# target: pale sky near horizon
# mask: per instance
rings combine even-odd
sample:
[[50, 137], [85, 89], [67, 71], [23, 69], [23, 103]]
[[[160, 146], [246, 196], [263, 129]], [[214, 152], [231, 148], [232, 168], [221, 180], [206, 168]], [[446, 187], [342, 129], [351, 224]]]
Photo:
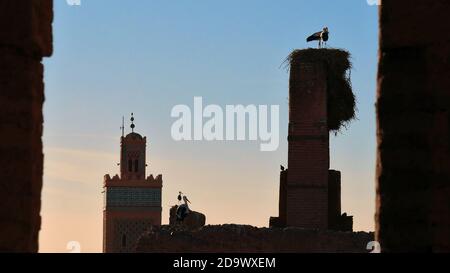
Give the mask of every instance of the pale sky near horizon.
[[[234, 223], [267, 226], [269, 217], [278, 215], [279, 165], [287, 165], [288, 73], [279, 66], [294, 48], [316, 47], [305, 42], [307, 36], [327, 25], [331, 31], [329, 46], [350, 51], [353, 63], [352, 80], [358, 103], [358, 119], [339, 135], [331, 137], [331, 168], [342, 171], [342, 210], [354, 216], [354, 230], [374, 231], [375, 189], [375, 99], [378, 43], [378, 7], [368, 5], [366, 0], [329, 1], [325, 0], [245, 0], [212, 1], [208, 0], [150, 0], [146, 1], [82, 0], [79, 7], [68, 6], [65, 0], [55, 0], [54, 39], [54, 55], [45, 60], [46, 99], [44, 109], [44, 184], [42, 202], [42, 229], [40, 235], [40, 252], [67, 252], [66, 246], [69, 241], [80, 241], [82, 252], [102, 252], [102, 186], [104, 174], [118, 174], [121, 117], [135, 112], [136, 131], [147, 137], [147, 174], [163, 174], [163, 223], [168, 223], [168, 209], [175, 203], [178, 190], [184, 191], [192, 202], [192, 209], [206, 213], [208, 224]], [[170, 115], [172, 107], [178, 104], [193, 105], [194, 96], [202, 96], [205, 104], [280, 105], [280, 146], [276, 152], [260, 152], [258, 142], [174, 142], [169, 132], [174, 120]]]

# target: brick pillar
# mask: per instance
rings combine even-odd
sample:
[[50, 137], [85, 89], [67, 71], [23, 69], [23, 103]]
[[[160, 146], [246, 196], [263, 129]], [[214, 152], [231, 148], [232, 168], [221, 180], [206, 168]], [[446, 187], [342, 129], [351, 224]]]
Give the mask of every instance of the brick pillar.
[[339, 227], [341, 216], [341, 172], [334, 170], [329, 170], [328, 193], [328, 226], [330, 230], [340, 230], [340, 225]]
[[380, 53], [378, 83], [377, 120], [378, 151], [377, 158], [377, 189], [376, 236], [384, 252], [429, 252], [450, 251], [450, 70], [450, 25], [447, 20], [450, 10], [449, 0], [420, 1], [397, 0], [382, 2], [380, 9]]
[[279, 225], [285, 227], [286, 225], [286, 215], [287, 211], [286, 210], [286, 196], [287, 192], [286, 190], [287, 180], [287, 176], [288, 170], [285, 170], [280, 172], [280, 177], [279, 198]]
[[288, 169], [286, 202], [287, 214], [287, 226], [291, 226], [318, 229], [328, 229], [328, 195], [327, 191], [329, 162], [329, 136], [327, 122], [327, 88], [325, 66], [322, 62], [303, 63], [300, 55], [295, 65], [291, 65], [290, 76], [289, 98]]
[[38, 252], [38, 235], [41, 223], [40, 214], [43, 165], [42, 140], [41, 142], [43, 120], [42, 109], [44, 94], [42, 57], [52, 55], [52, 37], [51, 24], [53, 15], [51, 0], [22, 0], [18, 1], [0, 0], [0, 151], [0, 251], [17, 252]]

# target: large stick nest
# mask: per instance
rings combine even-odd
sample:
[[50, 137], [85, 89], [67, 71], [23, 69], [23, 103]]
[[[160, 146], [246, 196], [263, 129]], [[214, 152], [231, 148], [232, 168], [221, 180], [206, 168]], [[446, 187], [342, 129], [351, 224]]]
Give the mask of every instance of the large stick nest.
[[343, 128], [346, 128], [351, 121], [356, 118], [356, 100], [353, 92], [350, 78], [352, 65], [350, 61], [350, 52], [338, 49], [305, 49], [303, 50], [295, 50], [286, 58], [285, 63], [287, 67], [295, 71], [299, 70], [293, 69], [303, 63], [311, 63], [324, 62], [327, 72], [327, 95], [328, 125], [329, 131], [338, 132]]

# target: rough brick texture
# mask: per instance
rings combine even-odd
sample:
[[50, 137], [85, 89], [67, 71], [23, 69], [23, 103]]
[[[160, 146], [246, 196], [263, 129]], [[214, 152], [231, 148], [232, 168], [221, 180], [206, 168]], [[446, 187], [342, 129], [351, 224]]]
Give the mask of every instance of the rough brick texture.
[[159, 228], [155, 228], [143, 235], [138, 244], [136, 252], [155, 253], [206, 253], [210, 252], [241, 253], [299, 253], [303, 252], [312, 253], [332, 252], [333, 253], [345, 252], [352, 253], [367, 253], [366, 247], [368, 243], [373, 240], [374, 234], [370, 233], [358, 232], [360, 233], [307, 230], [299, 228], [274, 228], [272, 229], [238, 225], [223, 225], [219, 226], [206, 226], [199, 230], [190, 232], [186, 231], [173, 231], [167, 226], [163, 226]]
[[327, 88], [325, 66], [319, 61], [318, 63], [300, 63], [300, 65], [291, 67], [289, 94], [289, 126], [288, 139], [289, 143], [288, 160], [289, 168], [287, 176], [286, 195], [286, 226], [319, 229], [328, 229], [328, 194], [327, 190], [328, 184], [329, 154], [329, 136], [327, 124]]
[[450, 4], [449, 0], [417, 1], [397, 0], [383, 2], [380, 8], [380, 53], [378, 83], [377, 122], [378, 151], [377, 158], [377, 197], [376, 234], [383, 251], [388, 252], [450, 252], [450, 129], [450, 25], [448, 19]]
[[0, 164], [2, 168], [0, 174], [0, 251], [15, 252], [36, 252], [38, 248], [38, 235], [41, 223], [40, 214], [40, 197], [42, 185], [43, 163], [42, 143], [41, 139], [43, 122], [42, 109], [44, 94], [42, 57], [52, 55], [52, 0], [24, 0], [18, 1], [0, 0], [0, 128]]

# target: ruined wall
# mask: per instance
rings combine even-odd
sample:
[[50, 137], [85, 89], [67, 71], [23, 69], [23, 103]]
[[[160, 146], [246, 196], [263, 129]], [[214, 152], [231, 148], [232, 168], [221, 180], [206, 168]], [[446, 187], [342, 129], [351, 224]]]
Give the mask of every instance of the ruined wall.
[[447, 18], [450, 13], [450, 2], [446, 0], [420, 1], [397, 0], [395, 1], [383, 1], [380, 10], [380, 50], [377, 111], [378, 116], [377, 195], [376, 233], [384, 252], [425, 251], [450, 251], [450, 80], [450, 25]]
[[359, 233], [310, 230], [298, 228], [287, 228], [283, 229], [277, 228], [270, 229], [239, 225], [223, 225], [219, 226], [206, 226], [199, 230], [191, 232], [185, 231], [173, 231], [167, 225], [160, 228], [155, 228], [143, 235], [138, 244], [136, 252], [153, 253], [214, 253], [218, 252], [235, 253], [320, 253], [326, 252], [339, 253], [367, 253], [366, 247], [368, 242], [372, 241], [374, 236], [373, 233], [369, 233], [359, 232]]
[[43, 68], [41, 61], [44, 56], [50, 56], [52, 52], [52, 30], [51, 25], [53, 17], [52, 0], [22, 0], [18, 1], [0, 0], [0, 151], [0, 164], [1, 168], [0, 177], [0, 251], [17, 252], [36, 252], [38, 248], [38, 235], [41, 223], [40, 212], [43, 165], [42, 143], [41, 139], [43, 122], [42, 107], [44, 99]]

